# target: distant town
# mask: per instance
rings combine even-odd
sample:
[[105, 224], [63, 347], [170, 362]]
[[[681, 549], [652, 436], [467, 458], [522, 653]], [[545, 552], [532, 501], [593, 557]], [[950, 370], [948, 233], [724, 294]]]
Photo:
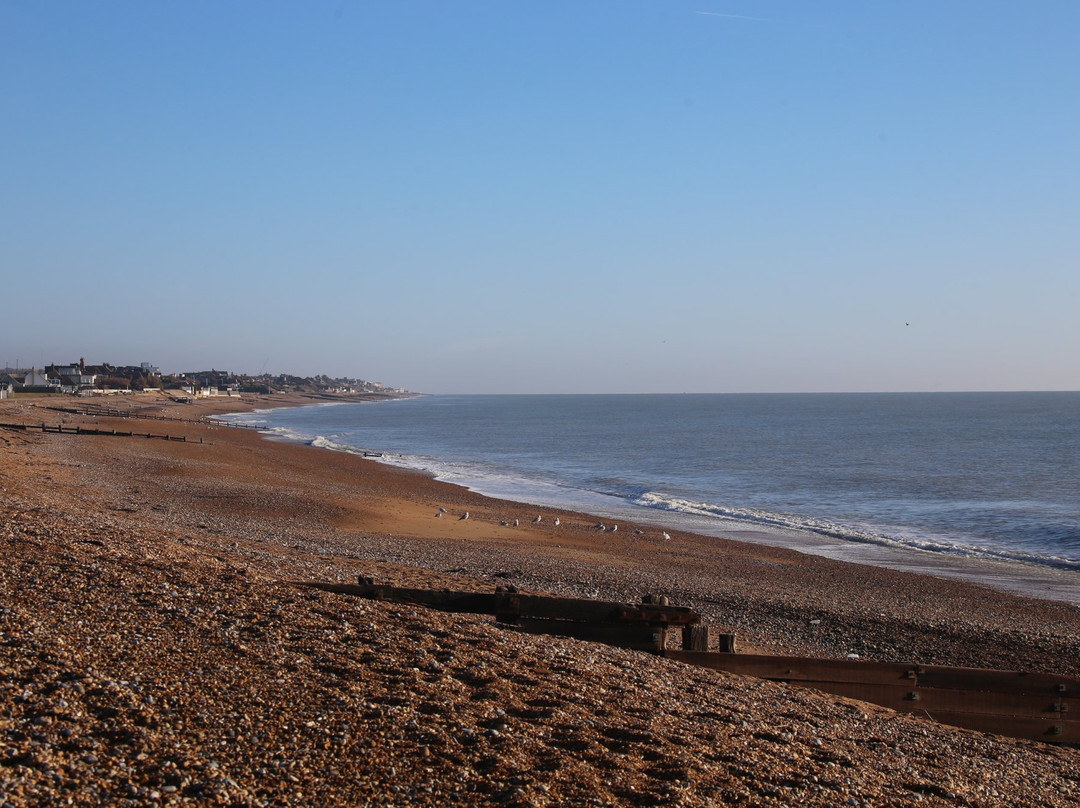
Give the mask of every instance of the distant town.
[[263, 374], [252, 376], [213, 369], [175, 373], [165, 373], [147, 361], [137, 365], [87, 364], [83, 358], [76, 363], [27, 369], [6, 367], [0, 370], [0, 399], [21, 394], [50, 394], [80, 396], [117, 395], [142, 391], [164, 391], [176, 398], [238, 395], [243, 393], [372, 394], [403, 395], [407, 390], [387, 387], [380, 383], [351, 378], [334, 378], [324, 375], [302, 377], [289, 374]]

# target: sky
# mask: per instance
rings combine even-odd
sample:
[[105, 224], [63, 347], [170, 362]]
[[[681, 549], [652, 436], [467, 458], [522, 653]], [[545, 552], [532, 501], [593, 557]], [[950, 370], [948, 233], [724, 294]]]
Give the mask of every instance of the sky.
[[1019, 4], [985, 0], [475, 0], [327, 2], [0, 0], [0, 366], [147, 361], [169, 372], [207, 369], [356, 377], [427, 393], [778, 392], [1080, 389], [1080, 5], [1072, 0]]

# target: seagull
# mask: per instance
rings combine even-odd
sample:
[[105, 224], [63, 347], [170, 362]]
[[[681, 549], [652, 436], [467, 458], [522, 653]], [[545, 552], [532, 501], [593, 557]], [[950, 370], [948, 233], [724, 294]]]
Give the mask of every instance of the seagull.
[[532, 520], [534, 524], [538, 524], [542, 521], [542, 517], [541, 515], [537, 515], [534, 520]]
[[553, 523], [556, 527], [557, 526], [560, 524], [560, 519], [557, 517], [555, 517]]
[[448, 511], [443, 507], [439, 507], [438, 509], [439, 513], [445, 513]]
[[666, 532], [662, 532], [662, 536], [665, 541], [669, 541], [671, 539], [670, 535]]
[[500, 520], [500, 526], [507, 526], [508, 524], [509, 523], [505, 520]]
[[634, 531], [636, 535], [644, 535], [644, 531], [640, 529], [635, 529], [635, 531]]
[[469, 512], [466, 511], [460, 518], [459, 516], [459, 521], [466, 520], [469, 518]]
[[601, 522], [595, 525], [594, 524], [594, 529], [598, 530], [602, 532], [605, 530], [605, 525]]
[[514, 521], [514, 526], [517, 527], [521, 524], [520, 523], [519, 519], [515, 518]]
[[443, 516], [444, 510], [443, 512], [440, 508], [440, 511], [436, 512], [435, 517], [438, 518]]
[[618, 528], [618, 525], [613, 525], [610, 530], [611, 533], [617, 532]]

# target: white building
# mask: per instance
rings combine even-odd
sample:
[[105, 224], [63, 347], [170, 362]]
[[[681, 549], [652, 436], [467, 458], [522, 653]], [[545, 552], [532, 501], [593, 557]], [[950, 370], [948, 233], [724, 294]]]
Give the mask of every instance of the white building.
[[32, 369], [26, 376], [24, 380], [24, 386], [38, 388], [52, 387], [56, 388], [60, 388], [60, 380], [48, 377], [45, 373]]

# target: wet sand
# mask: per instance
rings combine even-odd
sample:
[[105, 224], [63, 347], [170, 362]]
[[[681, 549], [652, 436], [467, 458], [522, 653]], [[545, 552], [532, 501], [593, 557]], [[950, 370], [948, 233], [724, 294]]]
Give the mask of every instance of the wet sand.
[[495, 626], [490, 618], [447, 615], [306, 590], [297, 581], [353, 581], [361, 573], [392, 584], [486, 590], [507, 582], [529, 591], [633, 601], [651, 592], [699, 609], [710, 624], [735, 630], [745, 650], [1080, 674], [1080, 609], [1066, 603], [1025, 599], [983, 587], [694, 534], [621, 524], [619, 532], [599, 534], [588, 515], [546, 511], [535, 526], [536, 507], [491, 499], [357, 456], [266, 440], [253, 431], [194, 423], [208, 412], [307, 402], [301, 399], [212, 400], [183, 406], [140, 395], [107, 403], [181, 421], [153, 422], [52, 413], [30, 400], [0, 401], [0, 421], [66, 423], [187, 435], [190, 442], [0, 431], [4, 571], [0, 572], [0, 797], [13, 805], [82, 804], [447, 805], [853, 804], [1080, 805], [1080, 752], [944, 727], [876, 707], [571, 640], [524, 635]]

